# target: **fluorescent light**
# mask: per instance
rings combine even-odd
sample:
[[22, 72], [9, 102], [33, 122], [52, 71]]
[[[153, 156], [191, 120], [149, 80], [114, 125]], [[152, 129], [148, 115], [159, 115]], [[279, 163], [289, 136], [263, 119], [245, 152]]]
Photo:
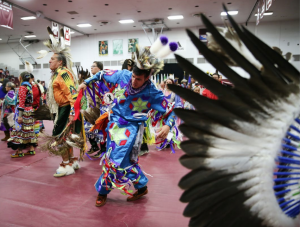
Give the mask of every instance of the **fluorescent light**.
[[[267, 12], [263, 14], [265, 15], [263, 16], [273, 15], [273, 12]], [[257, 16], [257, 14], [254, 15]]]
[[181, 15], [176, 15], [174, 16], [169, 16], [168, 19], [171, 20], [183, 19], [184, 17]]
[[0, 40], [2, 40], [1, 37]]
[[[238, 13], [238, 11], [228, 11], [229, 16], [230, 15], [237, 15]], [[228, 14], [226, 12], [221, 12], [221, 16], [225, 16]]]
[[79, 24], [76, 26], [81, 27], [91, 27], [93, 25], [89, 24]]
[[121, 20], [118, 22], [124, 24], [129, 23], [133, 23], [135, 22], [131, 19], [126, 19], [128, 20]]
[[23, 37], [30, 38], [36, 37], [36, 35], [35, 35], [27, 35]]
[[36, 17], [34, 16], [30, 16], [26, 17], [23, 17], [20, 19], [25, 20], [29, 20], [36, 19]]

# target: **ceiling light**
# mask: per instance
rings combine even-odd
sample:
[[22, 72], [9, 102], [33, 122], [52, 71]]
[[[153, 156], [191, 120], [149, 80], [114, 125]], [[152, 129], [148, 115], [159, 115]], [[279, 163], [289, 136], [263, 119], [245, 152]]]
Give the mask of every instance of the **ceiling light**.
[[135, 22], [131, 19], [127, 19], [129, 20], [121, 20], [118, 22], [124, 24], [129, 23], [133, 23]]
[[35, 35], [27, 35], [23, 37], [27, 38], [33, 38], [37, 36]]
[[168, 19], [171, 20], [181, 19], [185, 18], [181, 15], [177, 15], [175, 16], [169, 16]]
[[34, 16], [30, 16], [26, 17], [23, 17], [20, 19], [25, 20], [29, 20], [36, 19], [36, 17]]
[[[263, 16], [273, 15], [273, 12], [267, 12], [263, 14], [265, 15]], [[257, 14], [254, 15], [257, 16]]]
[[2, 40], [1, 37], [0, 40]]
[[[238, 11], [228, 11], [229, 16], [230, 15], [237, 15], [238, 13]], [[221, 16], [225, 16], [228, 14], [226, 12], [221, 12]]]
[[91, 27], [93, 25], [89, 24], [79, 24], [76, 26], [81, 27]]

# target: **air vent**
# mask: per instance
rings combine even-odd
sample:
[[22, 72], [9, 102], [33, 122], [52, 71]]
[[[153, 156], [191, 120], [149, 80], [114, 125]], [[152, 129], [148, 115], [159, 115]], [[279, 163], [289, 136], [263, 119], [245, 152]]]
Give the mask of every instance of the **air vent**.
[[72, 15], [79, 14], [78, 12], [74, 11], [68, 11], [70, 12], [66, 12]]
[[296, 61], [300, 61], [300, 55], [293, 55], [293, 60]]
[[118, 66], [118, 61], [111, 61], [111, 66]]
[[103, 65], [106, 66], [104, 67], [111, 66], [111, 62], [109, 61], [103, 61]]
[[194, 59], [192, 58], [186, 58], [186, 60], [191, 61], [189, 62], [194, 63]]
[[32, 68], [37, 69], [41, 69], [41, 64], [37, 64], [32, 66], [34, 67]]
[[169, 62], [167, 63], [177, 63], [177, 60], [175, 59], [169, 59]]
[[44, 63], [43, 66], [44, 69], [48, 69], [49, 67], [49, 63]]
[[19, 69], [22, 70], [26, 69], [25, 68], [25, 65], [19, 65]]
[[103, 21], [98, 21], [98, 23], [100, 23], [102, 25], [107, 25], [112, 23], [109, 21], [105, 21], [107, 20]]
[[205, 58], [197, 58], [197, 64], [202, 64], [206, 63], [206, 62]]

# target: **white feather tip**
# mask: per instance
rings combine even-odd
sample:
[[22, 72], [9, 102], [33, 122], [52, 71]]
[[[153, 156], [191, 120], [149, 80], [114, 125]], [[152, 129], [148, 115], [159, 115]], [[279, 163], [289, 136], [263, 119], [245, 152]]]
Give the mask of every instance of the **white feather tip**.
[[41, 50], [36, 53], [41, 54], [36, 58], [39, 59], [44, 58], [48, 53], [48, 51], [46, 50]]
[[33, 67], [31, 63], [27, 61], [25, 61], [25, 71], [29, 72], [30, 73], [34, 72], [33, 71]]

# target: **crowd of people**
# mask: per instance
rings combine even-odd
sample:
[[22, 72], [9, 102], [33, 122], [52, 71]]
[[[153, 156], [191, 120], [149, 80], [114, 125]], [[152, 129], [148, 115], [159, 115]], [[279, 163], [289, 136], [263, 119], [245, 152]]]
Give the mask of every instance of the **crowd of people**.
[[[41, 151], [47, 151], [54, 155], [62, 156], [62, 160], [55, 172], [53, 177], [62, 177], [74, 174], [80, 167], [79, 161], [83, 159], [83, 154], [93, 160], [99, 159], [102, 166], [102, 172], [95, 184], [95, 188], [98, 194], [95, 205], [99, 207], [105, 205], [107, 196], [112, 189], [116, 188], [128, 195], [127, 201], [134, 201], [148, 193], [147, 183], [148, 179], [139, 165], [139, 157], [149, 152], [148, 145], [157, 144], [159, 150], [170, 149], [174, 153], [176, 147], [180, 148], [182, 135], [178, 127], [181, 123], [174, 113], [174, 108], [182, 108], [193, 109], [194, 107], [174, 93], [169, 88], [169, 84], [178, 84], [178, 80], [169, 77], [158, 86], [149, 79], [164, 67], [146, 47], [141, 53], [136, 53], [135, 58], [125, 60], [121, 70], [104, 70], [102, 62], [94, 61], [91, 67], [91, 76], [87, 71], [77, 68], [77, 75], [72, 71], [71, 55], [68, 48], [64, 46], [60, 47], [54, 41], [44, 44], [54, 53], [48, 62], [52, 73], [47, 90], [45, 84], [38, 80], [36, 82], [30, 64], [26, 63], [26, 70], [19, 75], [20, 86], [17, 90], [14, 84], [5, 78], [0, 91], [0, 99], [2, 99], [1, 120], [1, 129], [6, 136], [1, 141], [7, 141], [7, 146], [16, 152], [10, 155], [14, 158], [36, 155], [35, 149], [39, 146]], [[184, 78], [181, 82], [180, 86], [211, 98], [217, 98], [214, 94], [200, 86], [192, 77], [190, 84]], [[43, 133], [43, 120], [52, 120], [54, 124], [51, 136]], [[80, 148], [79, 158], [75, 156], [72, 148]], [[133, 193], [129, 189], [131, 185], [137, 190]], [[221, 81], [220, 76], [216, 74], [212, 77]], [[86, 143], [90, 142], [90, 150]], [[38, 141], [39, 136], [44, 139]]]
[[[78, 81], [72, 71], [68, 69], [66, 57], [62, 54], [54, 53], [49, 62], [53, 73], [49, 85], [49, 89], [45, 88], [45, 83], [35, 79], [30, 69], [21, 73], [19, 77], [20, 85], [18, 89], [9, 79], [5, 78], [0, 88], [1, 110], [1, 129], [6, 136], [1, 141], [7, 141], [7, 146], [15, 151], [10, 157], [19, 158], [26, 156], [37, 155], [35, 150], [38, 145], [38, 137], [44, 130], [43, 120], [38, 119], [38, 110], [42, 107], [47, 109], [54, 122], [52, 136], [48, 136], [42, 147], [54, 154], [62, 156], [62, 161], [53, 177], [60, 177], [74, 174], [76, 170], [80, 168], [79, 161], [83, 156], [75, 157], [73, 153], [73, 147], [78, 147], [92, 160], [100, 159], [103, 164], [103, 172], [95, 185], [98, 195], [95, 206], [104, 206], [107, 196], [112, 188], [118, 188], [131, 196], [126, 200], [133, 201], [148, 193], [147, 178], [143, 173], [138, 164], [138, 157], [149, 152], [148, 144], [160, 144], [159, 150], [171, 148], [172, 152], [175, 152], [175, 146], [180, 147], [182, 136], [178, 127], [181, 123], [179, 118], [174, 115], [173, 108], [195, 109], [194, 107], [174, 93], [168, 89], [169, 84], [176, 84], [212, 99], [218, 99], [215, 95], [192, 78], [190, 84], [184, 78], [179, 85], [177, 80], [169, 77], [158, 86], [149, 80], [151, 71], [140, 69], [133, 59], [126, 59], [121, 70], [103, 70], [103, 63], [95, 60], [91, 67], [91, 76], [82, 70], [77, 73]], [[79, 146], [66, 145], [60, 141], [69, 139], [66, 131], [83, 136], [84, 140], [90, 142], [90, 149], [88, 150], [85, 141]], [[137, 190], [134, 194], [129, 193], [125, 186], [129, 178]], [[106, 94], [111, 94], [113, 98], [111, 103], [105, 100]], [[75, 106], [76, 99], [80, 100], [79, 114]], [[213, 73], [212, 78], [221, 81], [221, 76]], [[84, 103], [82, 96], [86, 98]], [[130, 172], [125, 170], [130, 168]]]

